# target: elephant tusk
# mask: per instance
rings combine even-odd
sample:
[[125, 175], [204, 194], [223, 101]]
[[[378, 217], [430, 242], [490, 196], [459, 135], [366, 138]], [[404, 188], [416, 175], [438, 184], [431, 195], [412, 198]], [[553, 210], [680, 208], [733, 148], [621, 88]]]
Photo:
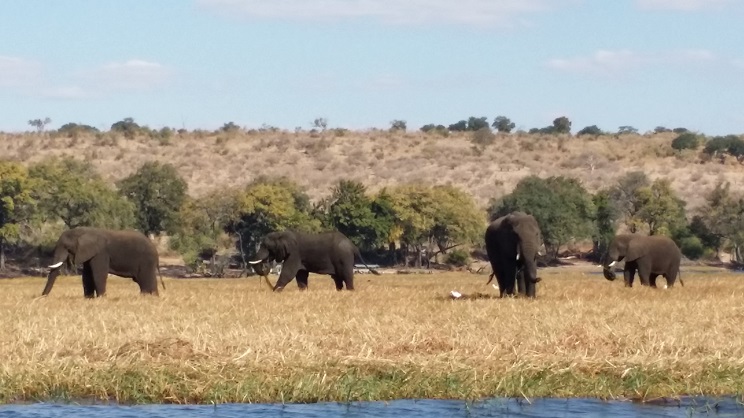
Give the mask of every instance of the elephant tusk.
[[63, 262], [61, 261], [57, 263], [49, 266], [50, 269], [55, 269], [60, 267], [61, 265], [62, 267]]
[[609, 267], [613, 267], [616, 263], [616, 261], [614, 261], [607, 266]]
[[517, 253], [516, 258], [516, 260], [519, 260], [520, 259], [520, 255], [521, 254]]
[[257, 264], [262, 262], [264, 260], [257, 260], [253, 261], [249, 261], [249, 264]]

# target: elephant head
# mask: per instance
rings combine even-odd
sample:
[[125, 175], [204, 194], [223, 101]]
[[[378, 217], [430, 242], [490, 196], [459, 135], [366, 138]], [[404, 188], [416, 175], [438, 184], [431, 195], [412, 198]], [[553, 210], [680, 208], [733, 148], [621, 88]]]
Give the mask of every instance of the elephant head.
[[520, 212], [515, 212], [505, 217], [504, 222], [509, 225], [518, 238], [516, 242], [516, 260], [522, 263], [526, 279], [536, 283], [540, 281], [537, 275], [537, 256], [541, 253], [540, 249], [543, 243], [539, 227], [535, 218], [524, 213]]
[[261, 263], [270, 263], [271, 261], [284, 262], [292, 252], [296, 251], [297, 244], [292, 233], [287, 232], [271, 232], [265, 236], [260, 245], [254, 260], [248, 262], [253, 265]]
[[57, 277], [59, 276], [61, 267], [66, 261], [73, 265], [77, 265], [89, 260], [105, 247], [105, 238], [94, 231], [84, 227], [80, 227], [64, 231], [59, 237], [55, 246], [52, 264], [48, 267], [52, 270], [48, 274], [47, 282], [41, 296], [46, 296], [51, 290]]
[[606, 279], [611, 281], [617, 278], [612, 268], [617, 262], [624, 261], [632, 261], [636, 260], [648, 252], [648, 248], [639, 241], [634, 241], [636, 235], [632, 234], [622, 234], [617, 236], [611, 241], [606, 255], [603, 261], [603, 274]]

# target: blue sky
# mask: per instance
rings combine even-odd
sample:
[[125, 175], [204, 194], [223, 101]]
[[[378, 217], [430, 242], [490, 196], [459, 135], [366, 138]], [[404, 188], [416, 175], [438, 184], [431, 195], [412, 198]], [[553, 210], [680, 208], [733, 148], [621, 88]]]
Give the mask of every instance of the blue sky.
[[393, 119], [404, 119], [412, 130], [428, 123], [450, 124], [470, 116], [508, 116], [523, 130], [550, 125], [555, 117], [566, 115], [573, 123], [573, 131], [595, 124], [608, 132], [627, 124], [646, 132], [657, 126], [682, 127], [714, 135], [744, 132], [744, 0], [160, 0], [156, 1], [90, 0], [41, 1], [5, 0], [0, 8], [0, 131], [29, 131], [28, 119], [50, 117], [52, 129], [71, 121], [104, 129], [127, 116], [153, 128], [163, 127], [215, 129], [230, 121], [253, 129], [265, 123], [287, 129], [310, 128], [315, 117], [327, 117], [330, 126], [354, 129], [386, 128]]

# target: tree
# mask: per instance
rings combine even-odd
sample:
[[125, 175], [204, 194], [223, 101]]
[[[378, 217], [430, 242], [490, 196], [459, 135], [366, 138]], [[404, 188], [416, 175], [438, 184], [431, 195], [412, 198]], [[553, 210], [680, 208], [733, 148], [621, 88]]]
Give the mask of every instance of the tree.
[[325, 216], [328, 226], [341, 232], [354, 242], [361, 250], [372, 250], [381, 245], [386, 244], [392, 227], [392, 218], [382, 216], [373, 209], [373, 200], [366, 196], [366, 187], [361, 183], [342, 179], [332, 190], [332, 195], [326, 203], [327, 209]]
[[626, 174], [617, 181], [616, 185], [610, 188], [609, 194], [612, 201], [619, 212], [620, 217], [626, 225], [631, 233], [637, 232], [641, 222], [639, 215], [642, 204], [638, 192], [639, 189], [650, 186], [650, 182], [647, 176], [641, 171], [634, 171]]
[[223, 125], [220, 129], [220, 131], [227, 133], [233, 133], [238, 132], [242, 129], [238, 125], [231, 121], [224, 124]]
[[576, 133], [577, 136], [590, 135], [595, 135], [595, 136], [604, 134], [603, 133], [603, 131], [595, 125], [585, 127]]
[[490, 130], [489, 123], [488, 125], [487, 117], [469, 117], [466, 130], [474, 132], [483, 129]]
[[686, 225], [685, 208], [685, 202], [678, 198], [671, 186], [671, 182], [667, 179], [657, 179], [650, 186], [637, 189], [636, 194], [641, 207], [638, 213], [638, 219], [645, 223], [648, 228], [649, 235], [663, 235], [672, 236], [677, 229], [682, 228]]
[[463, 132], [467, 130], [468, 126], [468, 122], [465, 120], [460, 120], [460, 121], [454, 124], [452, 124], [448, 126], [448, 130], [454, 132]]
[[566, 116], [562, 116], [557, 118], [553, 120], [553, 133], [562, 134], [570, 134], [571, 126], [571, 122]]
[[516, 125], [508, 118], [504, 116], [497, 116], [494, 120], [492, 127], [501, 133], [510, 133], [514, 129]]
[[29, 120], [28, 123], [31, 126], [37, 129], [38, 132], [43, 132], [46, 126], [50, 123], [51, 123], [51, 118], [47, 117], [42, 120], [43, 119], [37, 119]]
[[134, 122], [133, 118], [129, 117], [110, 125], [110, 131], [122, 133], [125, 137], [129, 139], [133, 139], [141, 130], [141, 128], [138, 124]]
[[195, 269], [204, 255], [212, 258], [212, 274], [219, 275], [216, 266], [216, 255], [221, 251], [234, 247], [234, 241], [226, 231], [227, 226], [237, 216], [237, 193], [233, 191], [218, 190], [210, 193], [198, 199], [186, 198], [179, 212], [180, 221], [169, 242], [170, 246], [180, 254], [188, 266]]
[[616, 222], [619, 214], [611, 197], [611, 193], [609, 189], [605, 189], [597, 192], [593, 197], [593, 202], [596, 209], [596, 229], [594, 237], [594, 252], [596, 256], [601, 257], [605, 254], [611, 241], [616, 234]]
[[313, 123], [313, 127], [321, 129], [323, 132], [327, 129], [328, 123], [328, 122], [327, 118], [321, 117], [314, 119]]
[[227, 232], [237, 237], [237, 246], [242, 256], [253, 254], [256, 250], [261, 239], [270, 232], [288, 229], [294, 229], [309, 232], [315, 232], [321, 230], [321, 221], [311, 216], [311, 209], [309, 197], [294, 183], [283, 178], [274, 179], [260, 178], [250, 184], [243, 190], [237, 194], [237, 200], [235, 214], [226, 227]]
[[706, 202], [701, 211], [701, 219], [710, 235], [717, 238], [718, 246], [714, 247], [718, 255], [724, 242], [733, 247], [733, 253], [737, 260], [742, 260], [739, 249], [744, 241], [744, 233], [742, 233], [744, 225], [744, 201], [741, 196], [734, 195], [730, 189], [730, 183], [726, 182], [719, 182], [706, 196]]
[[4, 161], [0, 161], [0, 269], [5, 269], [6, 255], [6, 245], [16, 243], [20, 238], [21, 224], [29, 219], [35, 203], [31, 191], [33, 183], [24, 167], [18, 163]]
[[671, 147], [676, 150], [680, 151], [686, 149], [697, 149], [700, 143], [698, 136], [690, 132], [686, 132], [677, 136], [671, 143]]
[[178, 213], [184, 202], [188, 185], [178, 173], [174, 166], [157, 162], [146, 162], [135, 173], [119, 181], [118, 186], [121, 194], [134, 204], [136, 208], [137, 228], [147, 235], [153, 234], [159, 235], [163, 232], [170, 232], [174, 231], [178, 221]]
[[29, 175], [34, 181], [33, 197], [38, 203], [40, 221], [55, 221], [60, 220], [69, 228], [81, 226], [90, 226], [120, 229], [132, 227], [134, 223], [134, 205], [122, 197], [105, 182], [90, 164], [70, 158], [51, 158], [29, 167]]
[[100, 131], [96, 128], [88, 125], [73, 123], [68, 123], [61, 126], [57, 131], [57, 133], [68, 136], [68, 137], [75, 138], [82, 134], [94, 134]]
[[390, 131], [400, 131], [405, 132], [407, 128], [407, 125], [405, 120], [394, 120], [390, 122], [391, 128], [390, 126]]
[[506, 196], [500, 201], [492, 201], [489, 210], [491, 220], [515, 211], [522, 211], [534, 216], [538, 222], [546, 245], [555, 258], [561, 246], [575, 240], [590, 238], [595, 235], [596, 209], [592, 201], [592, 197], [576, 179], [559, 176], [542, 179], [534, 175], [523, 178], [516, 186], [512, 193]]
[[639, 130], [634, 127], [630, 126], [625, 125], [627, 126], [620, 126], [618, 129], [618, 134], [622, 135], [625, 134], [637, 134]]

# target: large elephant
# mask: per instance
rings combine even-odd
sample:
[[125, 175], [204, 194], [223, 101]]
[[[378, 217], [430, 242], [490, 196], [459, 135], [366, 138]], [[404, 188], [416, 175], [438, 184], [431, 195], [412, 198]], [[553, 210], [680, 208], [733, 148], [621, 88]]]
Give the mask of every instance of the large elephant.
[[312, 273], [329, 275], [333, 278], [337, 290], [342, 290], [345, 284], [347, 290], [354, 290], [353, 278], [354, 272], [355, 257], [359, 257], [360, 261], [375, 274], [380, 274], [367, 266], [358, 249], [345, 235], [337, 231], [314, 234], [287, 230], [267, 234], [262, 241], [256, 256], [256, 260], [250, 261], [251, 264], [265, 263], [274, 260], [283, 263], [279, 277], [273, 288], [274, 291], [281, 291], [290, 281], [296, 277], [299, 289], [303, 290], [308, 287], [308, 274]]
[[[603, 263], [603, 273], [606, 279], [615, 280], [616, 276], [612, 268], [617, 262], [625, 261], [624, 272], [625, 287], [632, 287], [636, 271], [638, 272], [642, 285], [656, 287], [656, 278], [660, 275], [665, 277], [668, 287], [672, 287], [678, 275], [682, 255], [680, 250], [673, 240], [665, 236], [648, 236], [637, 234], [621, 234], [615, 236], [611, 242]], [[684, 285], [680, 274], [680, 283]]]
[[[64, 262], [68, 261], [73, 265], [83, 264], [82, 278], [84, 295], [87, 299], [105, 295], [107, 278], [109, 273], [122, 277], [131, 278], [140, 286], [140, 293], [158, 295], [157, 276], [159, 276], [159, 257], [155, 245], [142, 233], [130, 230], [115, 230], [87, 227], [78, 227], [64, 231], [59, 237], [54, 250], [53, 261], [42, 296], [46, 296], [50, 292]], [[161, 285], [166, 289], [161, 276], [160, 277]]]
[[531, 298], [536, 297], [536, 285], [540, 280], [537, 276], [537, 269], [536, 260], [542, 241], [541, 232], [535, 218], [523, 212], [516, 211], [492, 221], [485, 232], [485, 241], [487, 253], [493, 272], [491, 277], [495, 275], [499, 285], [500, 296], [515, 294], [515, 283], [519, 293]]

